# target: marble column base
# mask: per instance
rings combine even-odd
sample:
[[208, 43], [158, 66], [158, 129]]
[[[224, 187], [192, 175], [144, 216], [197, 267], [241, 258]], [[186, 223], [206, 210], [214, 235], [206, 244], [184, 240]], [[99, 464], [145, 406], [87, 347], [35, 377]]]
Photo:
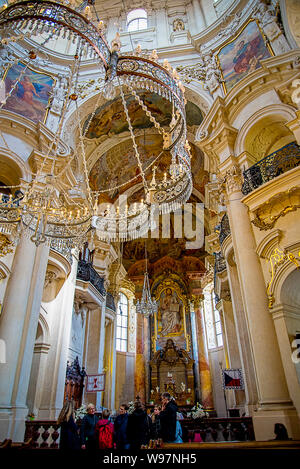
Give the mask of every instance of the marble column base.
[[274, 404], [263, 404], [258, 407], [257, 411], [252, 414], [255, 437], [256, 441], [267, 441], [275, 438], [274, 429], [275, 423], [280, 423], [284, 424], [287, 430], [289, 438], [300, 440], [300, 420], [296, 410], [293, 406], [282, 406]]
[[12, 440], [14, 442], [23, 442], [25, 433], [25, 424], [26, 418], [28, 414], [28, 407], [0, 407], [0, 442], [7, 438]]

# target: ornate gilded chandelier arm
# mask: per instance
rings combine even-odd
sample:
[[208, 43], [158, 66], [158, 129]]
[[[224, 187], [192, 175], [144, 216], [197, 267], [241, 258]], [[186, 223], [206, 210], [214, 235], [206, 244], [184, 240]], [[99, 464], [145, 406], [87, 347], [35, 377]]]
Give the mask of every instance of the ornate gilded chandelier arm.
[[139, 153], [138, 150], [132, 126], [127, 107], [126, 102], [123, 91], [122, 86], [120, 86], [120, 90], [122, 101], [122, 102], [126, 116], [127, 121], [131, 137], [132, 140], [135, 153], [138, 164], [145, 189], [146, 190], [148, 191], [148, 187], [144, 172], [142, 166]]
[[[49, 25], [57, 25], [60, 31], [68, 30], [71, 33], [81, 37], [94, 51], [101, 60], [106, 70], [110, 60], [110, 49], [101, 31], [82, 15], [69, 7], [61, 4], [49, 1], [26, 1], [13, 4], [9, 6], [0, 13], [0, 27], [9, 26], [17, 29], [29, 26], [31, 30], [42, 22], [45, 28]], [[43, 29], [39, 32], [42, 33]]]

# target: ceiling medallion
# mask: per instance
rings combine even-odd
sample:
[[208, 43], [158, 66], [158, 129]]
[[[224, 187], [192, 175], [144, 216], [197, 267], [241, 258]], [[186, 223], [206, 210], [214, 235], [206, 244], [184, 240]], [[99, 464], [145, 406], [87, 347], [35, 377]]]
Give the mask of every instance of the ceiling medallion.
[[[177, 209], [189, 198], [192, 191], [191, 166], [185, 112], [184, 90], [177, 73], [166, 60], [160, 64], [155, 50], [147, 56], [141, 55], [138, 49], [134, 55], [119, 55], [121, 45], [118, 32], [110, 48], [103, 33], [103, 21], [93, 21], [91, 10], [86, 1], [75, 8], [68, 2], [59, 2], [31, 0], [12, 4], [0, 12], [0, 26], [2, 30], [28, 36], [49, 35], [45, 42], [62, 36], [76, 44], [76, 50], [66, 92], [58, 129], [46, 155], [41, 155], [30, 183], [23, 183], [11, 197], [3, 196], [0, 205], [0, 231], [15, 234], [24, 229], [36, 245], [55, 242], [70, 246], [81, 246], [86, 240], [90, 230], [96, 230], [98, 237], [107, 240], [118, 240], [131, 239], [145, 234], [151, 226], [151, 213], [154, 207], [161, 213], [169, 213]], [[83, 130], [78, 111], [78, 77], [82, 58], [88, 50], [100, 65], [99, 78], [104, 70], [102, 91], [105, 97], [110, 100], [118, 93], [121, 97], [135, 154], [138, 175], [142, 178], [145, 195], [144, 201], [133, 209], [119, 206], [104, 211], [97, 205], [102, 191], [91, 191], [84, 146], [84, 139], [89, 126]], [[170, 165], [161, 181], [157, 181], [155, 161], [143, 168], [125, 98], [128, 94], [134, 98], [163, 138], [163, 150], [170, 153]], [[69, 156], [62, 160], [58, 149], [62, 143], [61, 136], [66, 113], [70, 106], [75, 106], [78, 117], [79, 145]], [[172, 118], [168, 127], [162, 127], [140, 97], [144, 90], [166, 99], [172, 105]], [[36, 53], [29, 44], [28, 62], [36, 59]], [[72, 173], [71, 166], [77, 165], [77, 177]], [[95, 114], [96, 108], [90, 117], [89, 125]], [[148, 171], [152, 171], [152, 179], [150, 183]], [[10, 91], [5, 100], [9, 99]]]

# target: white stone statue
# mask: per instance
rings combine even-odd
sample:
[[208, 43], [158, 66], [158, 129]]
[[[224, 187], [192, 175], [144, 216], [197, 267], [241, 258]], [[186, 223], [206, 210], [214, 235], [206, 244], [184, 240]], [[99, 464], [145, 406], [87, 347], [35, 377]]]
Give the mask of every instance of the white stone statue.
[[204, 87], [210, 91], [211, 95], [221, 83], [221, 73], [217, 65], [215, 56], [210, 52], [207, 52], [204, 56], [204, 66], [206, 74], [205, 83]]

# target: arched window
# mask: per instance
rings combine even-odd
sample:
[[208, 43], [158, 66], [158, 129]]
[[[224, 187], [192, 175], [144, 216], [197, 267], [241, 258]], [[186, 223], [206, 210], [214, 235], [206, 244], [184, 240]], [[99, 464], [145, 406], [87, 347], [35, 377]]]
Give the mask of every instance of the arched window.
[[143, 9], [135, 9], [128, 13], [127, 18], [127, 31], [136, 31], [140, 30], [148, 28], [147, 27], [147, 12]]
[[215, 306], [215, 295], [214, 290], [208, 287], [204, 289], [204, 309], [206, 332], [208, 349], [212, 349], [224, 346], [223, 345], [223, 339], [221, 321], [220, 315], [218, 311]]
[[117, 320], [116, 343], [116, 351], [127, 352], [128, 330], [128, 299], [124, 293], [120, 293], [120, 299], [118, 304], [117, 315]]

